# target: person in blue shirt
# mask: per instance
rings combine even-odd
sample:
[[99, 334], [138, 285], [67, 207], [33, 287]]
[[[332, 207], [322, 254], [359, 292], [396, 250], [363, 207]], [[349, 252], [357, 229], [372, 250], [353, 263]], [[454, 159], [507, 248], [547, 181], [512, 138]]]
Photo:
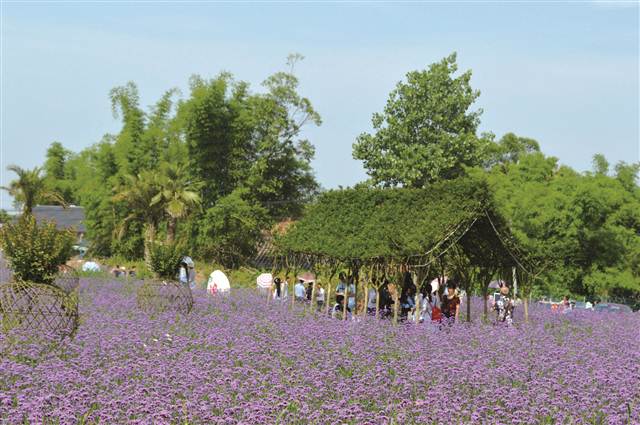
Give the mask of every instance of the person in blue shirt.
[[306, 289], [304, 283], [302, 279], [299, 279], [297, 283], [295, 284], [294, 289], [295, 300], [298, 301], [302, 302], [306, 300]]
[[342, 271], [339, 275], [339, 282], [336, 288], [336, 298], [337, 302], [341, 304], [345, 296], [345, 291], [348, 292], [348, 300], [347, 309], [349, 312], [353, 312], [355, 308], [356, 302], [355, 296], [356, 292], [355, 283], [347, 283], [348, 281], [346, 274]]

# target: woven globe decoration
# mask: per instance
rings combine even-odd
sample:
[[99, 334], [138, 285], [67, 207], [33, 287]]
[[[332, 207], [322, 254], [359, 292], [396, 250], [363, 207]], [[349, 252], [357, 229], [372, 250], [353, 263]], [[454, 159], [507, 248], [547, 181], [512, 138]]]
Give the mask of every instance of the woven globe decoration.
[[0, 283], [0, 328], [3, 332], [36, 334], [40, 336], [59, 338], [73, 335], [78, 326], [78, 301], [77, 294], [68, 294], [62, 289], [53, 285], [25, 282]]
[[143, 310], [151, 312], [156, 312], [175, 311], [183, 314], [187, 314], [191, 311], [194, 302], [190, 287], [177, 282], [169, 280], [160, 280], [154, 279], [152, 280], [146, 280], [139, 288], [137, 292], [137, 304]]
[[63, 290], [66, 294], [70, 294], [78, 289], [79, 285], [80, 279], [78, 272], [73, 268], [64, 264], [59, 267], [59, 271], [54, 282], [54, 285]]

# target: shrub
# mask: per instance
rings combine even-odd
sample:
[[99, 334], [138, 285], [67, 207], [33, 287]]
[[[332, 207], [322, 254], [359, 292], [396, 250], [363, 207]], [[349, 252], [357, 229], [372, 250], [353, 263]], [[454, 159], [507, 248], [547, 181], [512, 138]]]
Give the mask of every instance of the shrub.
[[74, 239], [73, 230], [58, 230], [54, 222], [45, 222], [38, 224], [32, 215], [24, 215], [15, 223], [7, 223], [0, 230], [0, 243], [13, 272], [15, 281], [53, 284], [58, 272], [58, 267], [66, 262], [71, 256]]
[[261, 230], [268, 226], [268, 212], [248, 195], [247, 191], [243, 189], [237, 189], [229, 195], [219, 199], [215, 205], [207, 210], [198, 223], [199, 229], [197, 243], [199, 257], [211, 258], [218, 263], [230, 268], [235, 268], [256, 254], [257, 247], [262, 238]]
[[182, 259], [181, 248], [174, 244], [158, 244], [151, 245], [149, 263], [148, 267], [158, 278], [169, 279], [174, 279], [177, 273]]

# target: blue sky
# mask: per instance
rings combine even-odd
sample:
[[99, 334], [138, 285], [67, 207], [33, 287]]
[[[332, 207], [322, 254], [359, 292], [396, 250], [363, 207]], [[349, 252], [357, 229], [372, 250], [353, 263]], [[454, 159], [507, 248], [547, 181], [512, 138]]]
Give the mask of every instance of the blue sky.
[[[224, 69], [251, 83], [256, 91], [266, 76], [283, 68], [287, 54], [298, 51], [307, 57], [297, 68], [302, 94], [308, 97], [323, 117], [323, 126], [304, 130], [317, 149], [314, 167], [322, 186], [352, 185], [366, 177], [360, 163], [352, 159], [351, 147], [358, 133], [371, 130], [371, 113], [381, 110], [391, 89], [409, 71], [423, 68], [456, 50], [461, 70], [473, 69], [472, 85], [482, 92], [476, 106], [484, 109], [481, 131], [492, 131], [499, 136], [510, 131], [539, 140], [544, 152], [579, 170], [590, 169], [593, 153], [604, 153], [611, 162], [640, 160], [639, 59], [639, 3], [353, 3], [243, 3], [9, 3], [2, 1], [2, 76], [1, 177], [4, 185], [12, 176], [4, 170], [9, 163], [31, 168], [42, 163], [47, 146], [56, 139], [75, 152], [100, 140], [103, 134], [117, 131], [120, 123], [111, 114], [108, 91], [131, 80], [139, 85], [143, 105], [152, 105], [167, 88], [178, 87], [186, 94], [189, 75], [214, 76]], [[11, 208], [9, 197], [3, 192], [0, 208]]]

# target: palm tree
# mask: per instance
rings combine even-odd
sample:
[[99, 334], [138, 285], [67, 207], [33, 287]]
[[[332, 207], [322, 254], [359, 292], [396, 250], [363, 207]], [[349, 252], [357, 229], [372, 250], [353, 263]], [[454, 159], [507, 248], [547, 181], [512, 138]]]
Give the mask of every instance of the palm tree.
[[129, 211], [129, 213], [116, 229], [118, 238], [122, 237], [126, 229], [129, 222], [136, 220], [144, 222], [144, 252], [145, 260], [149, 260], [150, 248], [150, 244], [154, 242], [158, 225], [163, 215], [163, 211], [161, 207], [152, 202], [154, 198], [160, 191], [159, 177], [158, 174], [152, 171], [143, 171], [137, 175], [126, 175], [122, 184], [116, 188], [116, 193], [111, 199], [117, 203], [125, 203]]
[[201, 183], [192, 181], [183, 166], [175, 164], [166, 163], [161, 166], [161, 175], [160, 179], [161, 189], [159, 193], [153, 198], [151, 205], [160, 205], [168, 217], [167, 230], [167, 242], [172, 243], [175, 239], [178, 219], [184, 218], [201, 205], [201, 199], [199, 192], [202, 186]]
[[8, 165], [7, 170], [15, 173], [19, 177], [15, 180], [11, 181], [8, 187], [1, 187], [1, 189], [6, 191], [17, 201], [23, 204], [23, 215], [31, 215], [34, 206], [43, 202], [51, 202], [62, 205], [63, 207], [67, 206], [65, 199], [60, 193], [48, 189], [46, 185], [44, 177], [40, 175], [42, 169], [36, 166], [33, 170], [24, 169], [16, 165]]

